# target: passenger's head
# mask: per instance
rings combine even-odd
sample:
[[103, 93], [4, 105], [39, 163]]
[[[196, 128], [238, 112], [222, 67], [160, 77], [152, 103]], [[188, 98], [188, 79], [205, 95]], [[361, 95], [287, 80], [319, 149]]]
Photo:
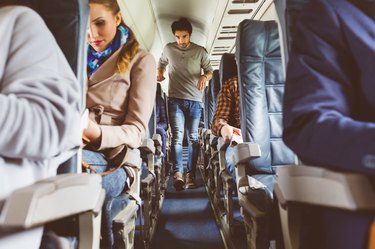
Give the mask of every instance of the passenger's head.
[[128, 40], [121, 50], [120, 58], [117, 65], [117, 72], [123, 72], [127, 71], [129, 63], [138, 51], [139, 44], [135, 38], [134, 34], [129, 27], [127, 27], [122, 18], [120, 8], [116, 0], [89, 0], [90, 11], [90, 15], [88, 35], [88, 42], [95, 51], [101, 52], [107, 49], [115, 37], [117, 32], [120, 32], [118, 28], [120, 26], [125, 27], [128, 31], [129, 38]]
[[174, 35], [177, 43], [180, 47], [184, 48], [188, 47], [190, 43], [190, 39], [192, 31], [192, 26], [190, 22], [185, 18], [181, 18], [177, 21], [173, 22], [171, 26], [172, 32]]
[[116, 35], [118, 26], [121, 24], [122, 20], [120, 9], [116, 1], [108, 0], [89, 0], [90, 10], [90, 21], [88, 35], [88, 41], [89, 43], [95, 51], [100, 52], [104, 51], [109, 45], [112, 41]]

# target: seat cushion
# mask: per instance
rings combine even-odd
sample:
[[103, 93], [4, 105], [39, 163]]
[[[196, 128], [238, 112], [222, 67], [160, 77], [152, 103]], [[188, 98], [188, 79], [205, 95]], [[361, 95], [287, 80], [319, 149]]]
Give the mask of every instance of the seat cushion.
[[273, 191], [274, 183], [276, 180], [276, 175], [270, 174], [258, 174], [256, 175], [248, 176], [249, 185], [247, 186], [240, 187], [239, 190], [243, 197], [242, 201], [250, 202], [252, 206], [256, 207], [259, 211], [263, 212], [267, 212], [272, 209], [273, 201]]

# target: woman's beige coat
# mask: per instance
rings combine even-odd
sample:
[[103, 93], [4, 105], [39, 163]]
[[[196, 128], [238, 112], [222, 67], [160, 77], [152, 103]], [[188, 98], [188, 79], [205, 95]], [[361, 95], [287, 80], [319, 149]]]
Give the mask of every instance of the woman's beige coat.
[[152, 112], [155, 100], [156, 88], [156, 65], [155, 60], [152, 55], [145, 51], [140, 49], [129, 65], [128, 71], [124, 73], [116, 73], [116, 66], [121, 49], [119, 49], [89, 78], [86, 105], [90, 112], [90, 119], [97, 122], [100, 126], [102, 133], [102, 139], [99, 147], [99, 151], [104, 149], [113, 148], [122, 144], [126, 144], [133, 148], [139, 147], [145, 135], [148, 126], [148, 122]]

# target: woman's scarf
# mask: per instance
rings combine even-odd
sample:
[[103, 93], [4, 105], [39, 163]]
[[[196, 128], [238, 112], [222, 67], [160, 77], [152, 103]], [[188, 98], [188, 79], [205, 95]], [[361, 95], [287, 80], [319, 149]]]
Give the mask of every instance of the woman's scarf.
[[115, 36], [111, 43], [109, 44], [108, 48], [101, 52], [99, 52], [95, 51], [89, 44], [88, 47], [87, 70], [87, 72], [89, 77], [108, 59], [113, 53], [129, 40], [130, 36], [129, 31], [125, 26], [119, 25]]

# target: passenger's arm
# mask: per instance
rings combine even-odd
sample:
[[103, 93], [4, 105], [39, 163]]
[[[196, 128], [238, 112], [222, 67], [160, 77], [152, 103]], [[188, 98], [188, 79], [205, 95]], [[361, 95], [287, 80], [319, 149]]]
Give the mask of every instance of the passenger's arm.
[[[292, 51], [288, 66], [284, 102], [284, 141], [300, 158], [304, 163], [321, 165], [329, 168], [370, 173], [375, 174], [375, 123], [360, 121], [353, 118], [356, 105], [365, 98], [360, 85], [360, 72], [353, 55], [357, 51], [350, 51], [351, 48], [347, 46], [347, 38], [341, 28], [342, 22], [338, 19], [334, 9], [329, 1], [314, 1], [304, 13], [300, 22], [296, 24]], [[363, 56], [374, 56], [372, 54]]]
[[102, 133], [101, 145], [99, 149], [112, 148], [125, 143], [131, 147], [136, 148], [140, 146], [144, 137], [153, 108], [155, 100], [157, 82], [155, 78], [156, 72], [156, 64], [152, 55], [147, 53], [134, 64], [130, 71], [131, 86], [128, 93], [129, 99], [127, 111], [123, 125], [119, 126], [112, 126], [100, 125]]
[[0, 51], [0, 77], [1, 81], [0, 106], [0, 157], [17, 158], [36, 160], [42, 160], [54, 157], [63, 151], [67, 150], [79, 145], [81, 140], [79, 105], [80, 93], [79, 84], [65, 58], [52, 35], [41, 18], [35, 12], [23, 7], [5, 7], [0, 10], [2, 13], [13, 9], [9, 15], [1, 14], [0, 29], [1, 42]]

